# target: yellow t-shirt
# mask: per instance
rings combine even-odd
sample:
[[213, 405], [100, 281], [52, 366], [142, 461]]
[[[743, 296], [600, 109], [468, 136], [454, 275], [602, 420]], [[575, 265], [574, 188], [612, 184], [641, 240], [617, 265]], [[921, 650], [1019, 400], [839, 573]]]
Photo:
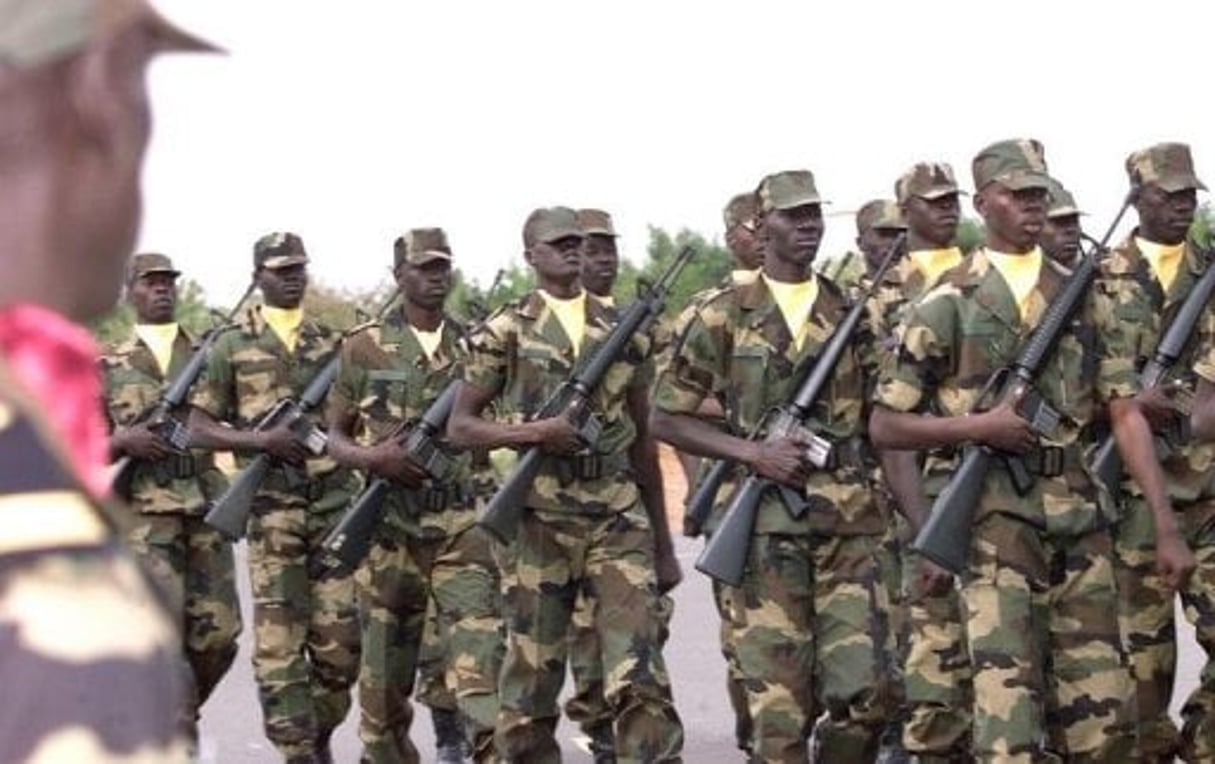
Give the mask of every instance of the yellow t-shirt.
[[428, 358], [433, 358], [440, 342], [443, 329], [443, 321], [434, 331], [428, 331], [422, 330], [415, 326], [410, 327], [419, 343], [422, 347]]
[[609, 307], [615, 307], [615, 300], [613, 295], [601, 296], [596, 295], [594, 299], [597, 299], [605, 305]]
[[933, 284], [947, 270], [959, 264], [962, 259], [962, 252], [956, 247], [949, 248], [912, 251], [908, 253], [908, 258], [918, 269], [927, 284]]
[[270, 327], [290, 352], [294, 353], [299, 337], [299, 332], [303, 317], [303, 312], [301, 307], [290, 309], [278, 308], [263, 304], [261, 311], [261, 315]]
[[734, 269], [731, 273], [731, 283], [742, 285], [754, 283], [760, 273], [760, 269]]
[[1023, 254], [1011, 254], [988, 249], [984, 250], [986, 257], [1000, 273], [1009, 287], [1017, 303], [1021, 317], [1025, 317], [1027, 300], [1037, 283], [1042, 265], [1043, 254], [1040, 248], [1035, 246], [1030, 252]]
[[813, 276], [804, 282], [788, 283], [776, 281], [765, 275], [763, 277], [777, 304], [795, 341], [795, 346], [800, 349], [806, 337], [809, 315], [819, 290], [817, 278]]
[[568, 299], [562, 299], [555, 297], [543, 290], [538, 290], [548, 307], [555, 315], [570, 341], [573, 347], [575, 356], [580, 352], [580, 348], [585, 332], [585, 307], [586, 295], [585, 291], [579, 293], [576, 297]]
[[150, 350], [162, 375], [167, 375], [171, 361], [173, 345], [179, 332], [179, 325], [174, 322], [162, 324], [135, 324], [134, 329], [136, 335]]
[[1163, 244], [1136, 237], [1135, 242], [1137, 246], [1151, 265], [1153, 272], [1167, 295], [1177, 276], [1184, 254], [1184, 243], [1172, 245]]

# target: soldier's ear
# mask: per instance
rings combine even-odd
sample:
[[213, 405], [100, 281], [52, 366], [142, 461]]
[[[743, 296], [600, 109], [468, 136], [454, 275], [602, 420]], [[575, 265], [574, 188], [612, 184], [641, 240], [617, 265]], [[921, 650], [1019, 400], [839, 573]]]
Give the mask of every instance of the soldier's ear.
[[984, 216], [984, 211], [986, 204], [985, 188], [983, 189], [977, 189], [972, 199], [972, 204], [975, 210], [981, 217]]
[[530, 266], [534, 265], [532, 247], [525, 247], [523, 251], [523, 256], [526, 263]]

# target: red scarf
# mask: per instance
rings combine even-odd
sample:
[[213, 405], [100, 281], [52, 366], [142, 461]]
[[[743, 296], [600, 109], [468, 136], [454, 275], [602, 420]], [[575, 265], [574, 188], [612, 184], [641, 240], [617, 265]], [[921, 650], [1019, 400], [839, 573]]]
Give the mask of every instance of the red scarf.
[[41, 405], [42, 412], [65, 448], [81, 481], [96, 497], [105, 497], [110, 491], [107, 466], [109, 449], [107, 430], [101, 406], [102, 387], [97, 364], [98, 347], [88, 331], [57, 313], [34, 304], [21, 304], [0, 311], [0, 355], [28, 394]]

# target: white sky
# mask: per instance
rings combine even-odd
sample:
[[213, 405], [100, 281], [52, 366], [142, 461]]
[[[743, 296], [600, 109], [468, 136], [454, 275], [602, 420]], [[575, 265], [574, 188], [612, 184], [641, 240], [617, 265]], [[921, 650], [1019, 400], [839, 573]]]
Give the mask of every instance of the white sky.
[[[227, 57], [173, 56], [156, 63], [152, 73], [156, 127], [146, 172], [146, 208], [140, 248], [165, 251], [221, 305], [238, 297], [251, 267], [251, 243], [263, 232], [286, 229], [304, 236], [318, 280], [343, 288], [371, 288], [385, 280], [394, 235], [413, 226], [441, 225], [449, 232], [458, 266], [484, 286], [498, 266], [519, 257], [521, 224], [531, 208], [556, 204], [604, 207], [615, 217], [626, 256], [643, 260], [648, 224], [720, 236], [720, 209], [727, 199], [776, 169], [811, 168], [834, 211], [848, 213], [870, 198], [891, 195], [894, 178], [918, 159], [947, 159], [969, 188], [971, 156], [992, 140], [1029, 135], [1045, 142], [1048, 164], [1089, 212], [1087, 231], [1100, 237], [1127, 188], [1122, 163], [1129, 150], [1167, 139], [1191, 143], [1200, 177], [1215, 185], [1211, 33], [1215, 3], [1166, 0], [1143, 3], [1024, 0], [1015, 3], [875, 0], [711, 2], [684, 0], [429, 2], [275, 0], [156, 0], [165, 15], [229, 48]], [[831, 217], [821, 258], [848, 247], [855, 232], [850, 214]]]

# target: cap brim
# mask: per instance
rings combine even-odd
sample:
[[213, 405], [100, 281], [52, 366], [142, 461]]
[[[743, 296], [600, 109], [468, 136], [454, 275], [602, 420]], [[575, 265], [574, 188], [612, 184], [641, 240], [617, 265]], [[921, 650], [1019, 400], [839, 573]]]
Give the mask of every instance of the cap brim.
[[582, 229], [570, 227], [571, 228], [564, 228], [549, 232], [545, 236], [538, 237], [538, 241], [545, 243], [551, 243], [567, 237], [574, 236], [582, 239], [585, 235]]
[[1180, 175], [1178, 176], [1172, 176], [1156, 181], [1156, 185], [1165, 191], [1170, 193], [1179, 191], [1192, 189], [1206, 191], [1207, 187], [1195, 175]]
[[992, 182], [997, 182], [1009, 189], [1015, 191], [1030, 189], [1049, 189], [1049, 179], [1045, 174], [1030, 172], [1015, 172], [1002, 177], [995, 178]]
[[300, 264], [307, 264], [308, 258], [302, 255], [283, 255], [267, 258], [261, 263], [261, 267], [269, 269], [278, 269]]
[[913, 195], [930, 201], [950, 195], [961, 195], [966, 193], [957, 187], [934, 187], [922, 193], [913, 194]]
[[145, 276], [156, 274], [169, 274], [176, 278], [181, 277], [181, 272], [173, 268], [159, 267], [154, 267], [137, 271], [130, 274], [129, 281], [132, 282]]
[[417, 255], [407, 259], [407, 262], [414, 265], [421, 265], [440, 260], [451, 262], [452, 256], [448, 253], [436, 250], [429, 250], [417, 254]]
[[778, 205], [775, 204], [771, 205], [771, 209], [778, 210], [787, 210], [810, 205], [821, 205], [828, 204], [817, 195], [810, 195], [784, 202]]
[[873, 229], [900, 230], [907, 230], [908, 227], [906, 223], [901, 221], [878, 221], [869, 226], [869, 227]]
[[149, 5], [146, 11], [146, 23], [151, 32], [154, 39], [160, 43], [161, 50], [165, 52], [185, 52], [226, 54], [227, 50], [201, 37], [186, 31], [171, 22]]
[[615, 232], [605, 228], [599, 227], [595, 227], [591, 228], [582, 229], [582, 234], [585, 236], [596, 235], [607, 236], [615, 238], [618, 236]]
[[1073, 206], [1065, 206], [1048, 211], [1046, 217], [1049, 219], [1073, 216], [1082, 216], [1088, 214]]

